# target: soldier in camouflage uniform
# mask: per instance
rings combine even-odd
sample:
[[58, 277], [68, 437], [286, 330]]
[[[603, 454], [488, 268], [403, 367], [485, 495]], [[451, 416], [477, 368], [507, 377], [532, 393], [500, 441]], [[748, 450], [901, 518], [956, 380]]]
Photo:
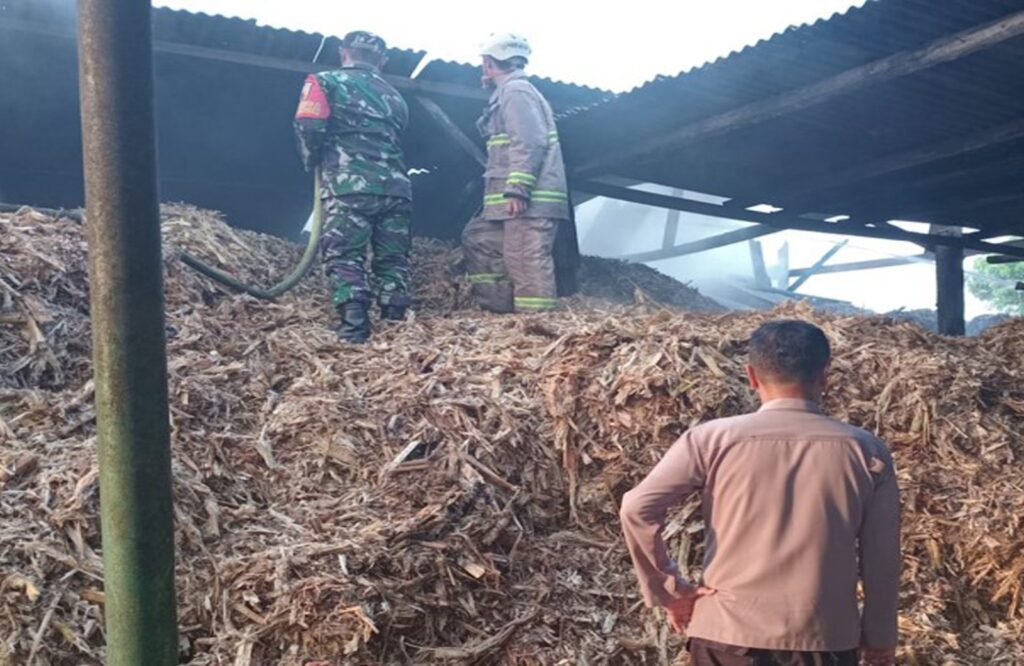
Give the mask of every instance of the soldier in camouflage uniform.
[[380, 37], [360, 30], [346, 35], [341, 47], [342, 69], [308, 76], [305, 83], [294, 122], [301, 156], [307, 170], [321, 168], [321, 186], [326, 222], [321, 247], [326, 273], [333, 290], [333, 302], [341, 320], [338, 335], [351, 342], [366, 342], [370, 333], [368, 310], [373, 293], [365, 268], [367, 246], [372, 247], [372, 271], [383, 319], [402, 320], [410, 300], [409, 252], [412, 205], [411, 185], [404, 163], [399, 136], [408, 123], [409, 110], [401, 94], [379, 74], [386, 60], [386, 44]]

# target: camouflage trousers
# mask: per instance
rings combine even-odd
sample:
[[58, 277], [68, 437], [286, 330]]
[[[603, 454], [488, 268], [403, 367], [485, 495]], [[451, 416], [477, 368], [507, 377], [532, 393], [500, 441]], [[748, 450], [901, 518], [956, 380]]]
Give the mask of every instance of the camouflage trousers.
[[553, 309], [557, 304], [554, 260], [551, 254], [559, 220], [539, 218], [521, 218], [498, 221], [476, 217], [467, 224], [462, 235], [462, 243], [467, 269], [475, 301], [485, 309], [495, 312], [535, 312]]
[[[375, 286], [381, 305], [407, 306], [411, 303], [409, 255], [411, 240], [410, 233], [412, 210], [411, 200], [399, 197], [372, 195], [348, 195], [324, 198], [325, 228], [320, 244], [325, 273], [331, 286], [333, 305], [338, 306], [351, 301], [371, 303]], [[372, 284], [367, 274], [366, 265], [368, 247], [371, 251]]]

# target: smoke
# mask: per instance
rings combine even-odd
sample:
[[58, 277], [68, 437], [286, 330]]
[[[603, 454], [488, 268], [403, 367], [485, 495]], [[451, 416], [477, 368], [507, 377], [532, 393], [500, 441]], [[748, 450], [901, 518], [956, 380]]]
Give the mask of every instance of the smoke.
[[[576, 214], [581, 253], [609, 257], [627, 257], [633, 254], [658, 250], [666, 243], [677, 246], [748, 226], [744, 223], [695, 214], [664, 210], [627, 202], [598, 198], [586, 202], [577, 207]], [[743, 242], [702, 252], [647, 263], [658, 270], [682, 282], [689, 283], [706, 293], [712, 294], [723, 283], [751, 283], [754, 279], [749, 243]], [[721, 202], [722, 198], [645, 184], [643, 190], [713, 203]], [[665, 232], [667, 228], [676, 227], [675, 235]]]
[[[733, 307], [767, 306], [779, 296], [756, 291], [751, 299], [750, 288], [758, 289], [753, 257], [756, 245], [764, 264], [764, 273], [774, 289], [784, 288], [792, 282], [790, 270], [811, 265], [840, 239], [833, 235], [798, 232], [780, 232], [754, 241], [737, 243], [716, 249], [645, 263], [670, 276], [694, 286], [710, 297]], [[746, 223], [685, 213], [678, 214], [637, 204], [599, 198], [580, 204], [576, 214], [582, 253], [609, 257], [621, 257], [659, 250], [665, 245], [676, 246], [748, 226]], [[902, 265], [870, 270], [814, 275], [796, 296], [818, 295], [847, 302], [857, 307], [882, 312], [898, 309], [929, 309], [935, 306], [935, 283], [933, 261], [923, 259]], [[856, 262], [887, 257], [906, 257], [921, 251], [909, 243], [872, 239], [856, 239], [846, 244], [830, 263]], [[720, 198], [645, 184], [639, 189], [713, 203], [721, 202]], [[992, 310], [967, 293], [968, 316]], [[1013, 281], [984, 276], [988, 280], [1010, 287]], [[980, 279], [969, 262], [965, 273], [976, 280]], [[674, 236], [665, 232], [674, 218], [677, 229]], [[747, 288], [744, 294], [736, 288]]]

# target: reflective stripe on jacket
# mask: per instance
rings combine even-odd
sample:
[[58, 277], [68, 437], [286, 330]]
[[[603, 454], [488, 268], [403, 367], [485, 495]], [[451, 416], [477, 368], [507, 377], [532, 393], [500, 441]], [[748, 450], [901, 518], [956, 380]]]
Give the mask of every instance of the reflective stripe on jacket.
[[567, 186], [563, 160], [553, 113], [550, 106], [522, 71], [513, 71], [495, 90], [478, 125], [487, 142], [488, 158], [486, 170], [483, 215], [484, 219], [501, 220], [510, 218], [507, 201], [509, 197], [519, 197], [529, 202], [526, 212], [520, 217], [558, 219], [569, 219]]

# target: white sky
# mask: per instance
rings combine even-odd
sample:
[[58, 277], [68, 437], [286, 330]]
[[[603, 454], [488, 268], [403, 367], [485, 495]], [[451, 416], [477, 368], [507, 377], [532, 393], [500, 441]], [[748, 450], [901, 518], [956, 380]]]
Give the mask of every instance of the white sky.
[[[486, 34], [497, 31], [519, 32], [529, 38], [534, 50], [531, 74], [618, 91], [628, 90], [660, 74], [673, 75], [727, 54], [785, 29], [863, 4], [863, 0], [636, 0], [628, 3], [611, 3], [522, 0], [508, 2], [453, 0], [393, 0], [373, 2], [340, 2], [333, 0], [155, 0], [154, 5], [253, 19], [264, 25], [338, 35], [354, 29], [368, 29], [382, 35], [391, 46], [427, 51], [432, 58], [476, 63], [477, 46]], [[934, 266], [927, 264], [812, 277], [801, 291], [844, 300], [878, 311], [935, 307]], [[790, 267], [809, 266], [841, 236], [788, 231], [760, 239], [770, 264], [783, 240], [789, 242]], [[912, 254], [921, 250], [907, 243], [854, 238], [830, 263]], [[646, 225], [649, 233], [635, 235], [633, 252], [659, 246], [664, 212], [657, 212]], [[712, 252], [654, 265], [663, 271], [677, 274], [689, 272], [695, 262], [713, 264]], [[990, 311], [988, 307], [967, 293], [967, 318]], [[713, 234], [714, 228], [706, 228], [697, 235]]]
[[534, 52], [532, 74], [620, 91], [633, 87], [660, 74], [674, 74], [745, 46], [791, 25], [804, 23], [863, 2], [846, 0], [635, 0], [629, 3], [540, 0], [491, 1], [443, 0], [378, 0], [364, 1], [307, 0], [155, 0], [154, 5], [255, 19], [262, 24], [339, 36], [353, 29], [367, 29], [382, 35], [391, 46], [428, 51], [435, 58], [476, 63], [478, 45], [488, 33], [502, 31], [523, 33], [531, 42]]

